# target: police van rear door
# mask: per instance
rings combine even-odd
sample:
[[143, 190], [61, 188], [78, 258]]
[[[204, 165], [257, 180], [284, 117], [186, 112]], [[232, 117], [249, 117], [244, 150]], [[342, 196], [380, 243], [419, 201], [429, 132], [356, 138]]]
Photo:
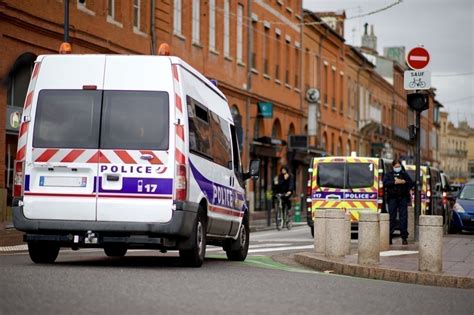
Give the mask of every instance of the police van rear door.
[[104, 72], [104, 56], [85, 56], [45, 56], [42, 61], [36, 84], [28, 130], [28, 137], [26, 149], [24, 206], [25, 217], [32, 219], [76, 220], [91, 221], [96, 220], [96, 198], [95, 181], [99, 167], [95, 159], [98, 153], [98, 145], [100, 125], [101, 97]]
[[173, 167], [169, 164], [169, 151], [173, 144], [170, 135], [170, 91], [172, 91], [172, 82], [171, 63], [167, 58], [151, 60], [147, 57], [115, 56], [107, 56], [101, 127], [97, 214], [97, 221], [158, 222], [166, 222], [171, 219], [172, 209]]

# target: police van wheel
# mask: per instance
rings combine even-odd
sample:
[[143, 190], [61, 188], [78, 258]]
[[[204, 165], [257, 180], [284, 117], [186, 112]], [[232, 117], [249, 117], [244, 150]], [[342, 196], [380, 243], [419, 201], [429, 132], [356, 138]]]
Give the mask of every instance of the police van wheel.
[[232, 241], [226, 248], [226, 253], [228, 260], [235, 261], [244, 261], [247, 256], [249, 245], [249, 222], [247, 217], [244, 217], [243, 221], [241, 225], [237, 239]]
[[206, 222], [204, 212], [201, 207], [198, 212], [191, 237], [192, 247], [191, 249], [179, 250], [180, 259], [185, 266], [192, 267], [201, 267], [203, 263], [205, 258], [206, 244]]
[[114, 245], [116, 246], [108, 246], [104, 247], [104, 251], [107, 256], [110, 257], [124, 257], [126, 254], [128, 249], [124, 246], [120, 246]]
[[54, 263], [59, 253], [60, 248], [58, 244], [51, 243], [45, 242], [29, 242], [28, 245], [29, 256], [34, 263], [45, 264]]

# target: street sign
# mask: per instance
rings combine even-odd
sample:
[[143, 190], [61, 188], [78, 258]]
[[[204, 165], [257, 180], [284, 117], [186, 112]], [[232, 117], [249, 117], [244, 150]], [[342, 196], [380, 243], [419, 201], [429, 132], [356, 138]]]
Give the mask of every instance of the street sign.
[[431, 88], [431, 75], [430, 71], [422, 70], [424, 71], [405, 71], [404, 74], [404, 89], [407, 90], [427, 90]]
[[408, 66], [414, 70], [419, 70], [425, 68], [428, 64], [430, 60], [430, 56], [428, 52], [425, 48], [421, 47], [415, 47], [408, 52], [406, 59]]

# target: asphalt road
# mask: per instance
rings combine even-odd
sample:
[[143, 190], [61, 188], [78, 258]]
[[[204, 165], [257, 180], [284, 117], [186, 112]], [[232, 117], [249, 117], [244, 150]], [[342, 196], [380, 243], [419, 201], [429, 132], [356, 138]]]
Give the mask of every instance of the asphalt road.
[[62, 251], [55, 265], [34, 265], [26, 253], [4, 254], [0, 255], [0, 314], [163, 314], [356, 314], [474, 314], [474, 291], [403, 284], [317, 273], [303, 268], [287, 259], [289, 266], [274, 261], [270, 257], [277, 255], [283, 262], [290, 252], [306, 250], [303, 246], [310, 246], [312, 241], [307, 227], [299, 227], [289, 231], [269, 231], [253, 233], [250, 254], [245, 263], [228, 262], [219, 249], [209, 247], [208, 258], [202, 268], [196, 269], [182, 267], [175, 253], [162, 254], [154, 251], [135, 251], [122, 258], [106, 258], [102, 251], [94, 250], [74, 252]]

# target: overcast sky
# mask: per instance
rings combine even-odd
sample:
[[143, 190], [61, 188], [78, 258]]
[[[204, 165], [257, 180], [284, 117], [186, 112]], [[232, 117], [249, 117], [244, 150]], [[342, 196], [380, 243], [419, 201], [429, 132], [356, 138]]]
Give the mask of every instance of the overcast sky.
[[364, 23], [373, 24], [378, 41], [378, 47], [379, 54], [383, 54], [383, 47], [392, 46], [405, 46], [408, 50], [421, 44], [430, 51], [431, 59], [429, 67], [432, 72], [432, 84], [437, 90], [437, 99], [445, 106], [445, 110], [449, 112], [449, 119], [454, 122], [467, 119], [472, 127], [474, 126], [474, 0], [404, 0], [399, 4], [382, 12], [360, 18], [350, 19], [352, 17], [377, 10], [397, 2], [397, 0], [303, 0], [303, 8], [314, 11], [329, 11], [345, 9], [347, 18], [345, 29], [346, 42], [351, 45], [360, 46]]

